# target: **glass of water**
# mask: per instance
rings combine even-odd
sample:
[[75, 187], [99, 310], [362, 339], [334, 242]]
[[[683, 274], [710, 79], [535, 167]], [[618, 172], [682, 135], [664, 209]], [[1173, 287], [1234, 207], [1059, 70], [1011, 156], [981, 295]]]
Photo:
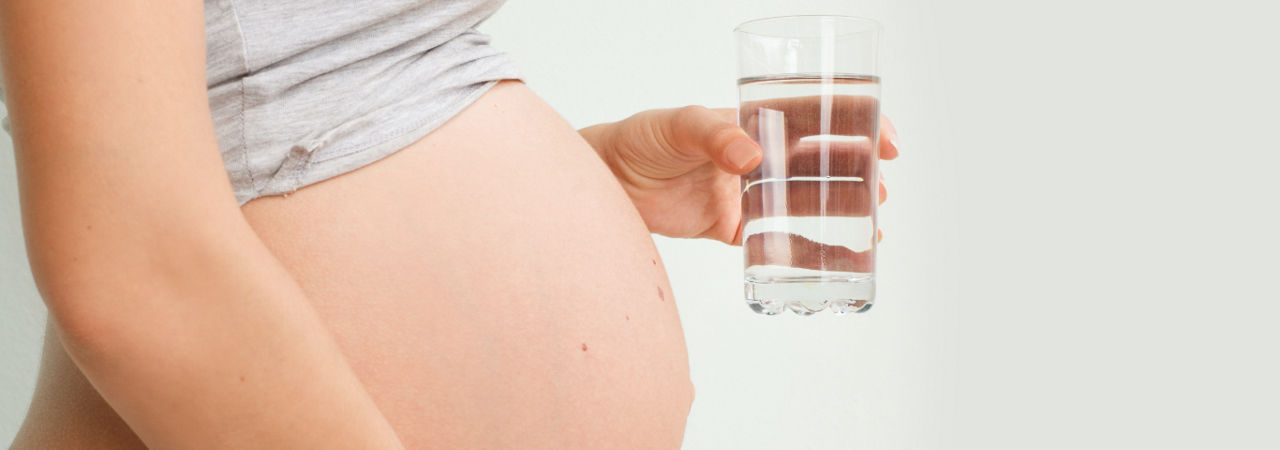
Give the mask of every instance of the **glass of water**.
[[791, 16], [753, 20], [736, 27], [739, 68], [739, 125], [763, 148], [763, 160], [757, 168], [743, 177], [742, 222], [746, 302], [756, 312], [773, 315], [788, 310], [806, 316], [829, 308], [836, 314], [868, 311], [874, 300], [877, 229], [880, 82], [876, 66], [879, 24], [872, 20], [843, 16]]

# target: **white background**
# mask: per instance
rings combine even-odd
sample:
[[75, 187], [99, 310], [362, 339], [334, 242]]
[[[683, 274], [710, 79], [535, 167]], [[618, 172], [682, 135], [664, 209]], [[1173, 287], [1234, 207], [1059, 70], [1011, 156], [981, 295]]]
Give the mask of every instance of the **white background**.
[[[697, 396], [686, 434], [685, 448], [1055, 449], [1060, 448], [1277, 448], [1278, 390], [1277, 288], [1277, 137], [1280, 126], [1275, 11], [1262, 2], [1084, 1], [645, 1], [513, 1], [482, 27], [519, 60], [529, 83], [576, 126], [620, 119], [640, 110], [689, 104], [732, 106], [735, 102], [732, 26], [747, 19], [781, 14], [832, 13], [875, 17], [885, 25], [881, 59], [885, 110], [901, 131], [902, 159], [884, 165], [890, 200], [883, 208], [879, 301], [870, 314], [854, 317], [758, 317], [740, 303], [740, 251], [717, 243], [658, 238], [685, 326]], [[34, 384], [44, 315], [23, 256], [11, 151], [4, 139], [0, 167], [0, 444], [16, 433]]]

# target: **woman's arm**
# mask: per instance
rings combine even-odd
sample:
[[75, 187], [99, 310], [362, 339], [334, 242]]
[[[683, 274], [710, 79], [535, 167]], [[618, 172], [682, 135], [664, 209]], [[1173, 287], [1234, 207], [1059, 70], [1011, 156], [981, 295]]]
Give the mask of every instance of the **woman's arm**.
[[203, 14], [200, 0], [6, 0], [0, 3], [0, 47], [15, 146], [25, 233], [33, 274], [70, 355], [94, 386], [148, 446], [159, 448], [378, 448], [401, 446], [296, 283], [261, 243], [241, 215], [221, 165], [205, 91]]

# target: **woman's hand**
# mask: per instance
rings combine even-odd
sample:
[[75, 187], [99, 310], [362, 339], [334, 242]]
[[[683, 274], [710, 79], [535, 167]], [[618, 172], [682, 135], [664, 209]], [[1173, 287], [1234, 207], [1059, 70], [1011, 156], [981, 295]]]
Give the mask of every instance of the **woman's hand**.
[[[711, 109], [699, 106], [688, 106], [683, 108], [645, 111], [618, 122], [592, 126], [579, 131], [597, 151], [619, 180], [641, 214], [650, 231], [667, 236], [685, 238], [693, 237], [710, 238], [736, 245], [742, 243], [739, 233], [741, 218], [741, 176], [755, 168], [761, 161], [761, 150], [736, 123], [737, 110], [729, 108]], [[880, 157], [888, 161], [898, 156], [896, 132], [887, 118], [881, 116]], [[882, 204], [887, 191], [881, 182], [879, 200]]]

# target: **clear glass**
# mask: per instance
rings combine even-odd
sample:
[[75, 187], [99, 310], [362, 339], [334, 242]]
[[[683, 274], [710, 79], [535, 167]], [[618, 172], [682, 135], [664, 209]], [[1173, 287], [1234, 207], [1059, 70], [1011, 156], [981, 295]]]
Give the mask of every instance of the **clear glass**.
[[844, 16], [791, 16], [754, 20], [736, 27], [739, 68], [739, 124], [763, 148], [763, 162], [743, 178], [742, 220], [746, 301], [755, 312], [772, 315], [787, 310], [807, 316], [829, 308], [836, 314], [868, 311], [874, 300], [877, 229], [880, 80], [875, 66], [879, 25], [871, 20]]

